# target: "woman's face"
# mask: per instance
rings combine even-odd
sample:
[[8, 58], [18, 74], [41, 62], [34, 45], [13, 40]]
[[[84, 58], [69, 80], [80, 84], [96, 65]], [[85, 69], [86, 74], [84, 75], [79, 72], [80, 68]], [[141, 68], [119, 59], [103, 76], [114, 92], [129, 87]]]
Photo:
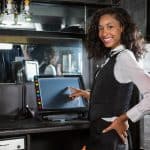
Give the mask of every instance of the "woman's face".
[[102, 15], [104, 16], [100, 16], [102, 17], [100, 18], [98, 27], [99, 29], [99, 37], [103, 43], [104, 43], [105, 47], [109, 48], [113, 48], [112, 49], [116, 47], [121, 44], [121, 33], [123, 32], [123, 28], [118, 20], [117, 21], [113, 15]]

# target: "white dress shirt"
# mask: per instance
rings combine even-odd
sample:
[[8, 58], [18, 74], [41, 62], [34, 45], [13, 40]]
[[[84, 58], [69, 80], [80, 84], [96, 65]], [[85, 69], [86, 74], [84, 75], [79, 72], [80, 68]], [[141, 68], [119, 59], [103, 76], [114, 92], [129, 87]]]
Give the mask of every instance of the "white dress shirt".
[[[146, 114], [150, 113], [150, 74], [146, 73], [140, 64], [140, 63], [137, 62], [134, 55], [130, 50], [126, 49], [125, 48], [123, 45], [121, 45], [115, 48], [116, 49], [111, 50], [112, 54], [113, 55], [118, 52], [121, 51], [118, 55], [116, 59], [116, 63], [114, 67], [114, 75], [116, 79], [119, 83], [126, 83], [133, 82], [138, 88], [141, 93], [143, 98], [142, 99], [139, 103], [130, 109], [127, 113], [128, 118], [134, 122], [138, 121], [141, 118]], [[108, 62], [108, 60], [105, 61]]]
[[52, 75], [56, 76], [56, 68], [53, 66], [55, 65], [49, 64], [44, 71], [44, 74], [48, 75]]

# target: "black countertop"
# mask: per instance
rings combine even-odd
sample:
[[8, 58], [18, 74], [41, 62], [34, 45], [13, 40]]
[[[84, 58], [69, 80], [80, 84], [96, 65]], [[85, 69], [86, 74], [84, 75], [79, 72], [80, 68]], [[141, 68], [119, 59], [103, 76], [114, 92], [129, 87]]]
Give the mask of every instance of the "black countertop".
[[42, 121], [32, 118], [15, 119], [13, 118], [1, 117], [0, 120], [0, 136], [15, 135], [27, 134], [34, 133], [51, 132], [61, 131], [74, 130], [79, 130], [88, 129], [89, 127], [89, 121], [87, 120], [80, 120], [62, 121], [55, 121], [42, 120]]

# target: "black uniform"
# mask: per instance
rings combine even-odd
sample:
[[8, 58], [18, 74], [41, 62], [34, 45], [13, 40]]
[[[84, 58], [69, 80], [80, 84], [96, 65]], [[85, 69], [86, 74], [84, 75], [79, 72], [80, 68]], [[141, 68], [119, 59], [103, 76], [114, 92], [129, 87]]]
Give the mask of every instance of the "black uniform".
[[92, 89], [90, 103], [89, 118], [91, 122], [90, 133], [90, 137], [87, 146], [87, 150], [125, 150], [125, 146], [118, 135], [115, 130], [113, 130], [107, 133], [102, 133], [102, 130], [107, 127], [110, 123], [100, 118], [118, 116], [125, 112], [129, 109], [130, 102], [132, 94], [133, 87], [133, 83], [122, 84], [118, 82], [115, 78], [114, 73], [114, 67], [118, 53], [114, 55], [113, 55], [108, 62], [103, 68], [98, 69], [98, 70], [95, 75], [95, 78]]

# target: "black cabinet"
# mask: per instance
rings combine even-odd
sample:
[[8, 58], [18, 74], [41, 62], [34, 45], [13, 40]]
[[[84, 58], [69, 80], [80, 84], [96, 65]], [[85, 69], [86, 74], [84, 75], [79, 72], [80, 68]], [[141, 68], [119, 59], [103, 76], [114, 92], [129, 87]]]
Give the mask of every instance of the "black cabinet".
[[71, 122], [69, 121], [61, 123], [62, 122], [41, 121], [34, 119], [30, 118], [18, 119], [17, 120], [13, 119], [0, 118], [1, 123], [0, 126], [0, 149], [2, 149], [7, 146], [7, 150], [19, 150], [20, 147], [24, 150], [35, 150], [33, 149], [40, 150], [50, 150], [48, 149], [57, 150], [80, 150], [89, 133], [88, 130], [89, 126], [89, 122], [85, 120], [83, 121], [77, 121]]
[[82, 140], [85, 139], [87, 135], [88, 137], [88, 130], [74, 130], [70, 131], [63, 131], [47, 133], [42, 133], [38, 134], [38, 133], [30, 135], [30, 149], [43, 150], [43, 149], [46, 150], [52, 149], [53, 150], [80, 150], [82, 146], [84, 141]]

